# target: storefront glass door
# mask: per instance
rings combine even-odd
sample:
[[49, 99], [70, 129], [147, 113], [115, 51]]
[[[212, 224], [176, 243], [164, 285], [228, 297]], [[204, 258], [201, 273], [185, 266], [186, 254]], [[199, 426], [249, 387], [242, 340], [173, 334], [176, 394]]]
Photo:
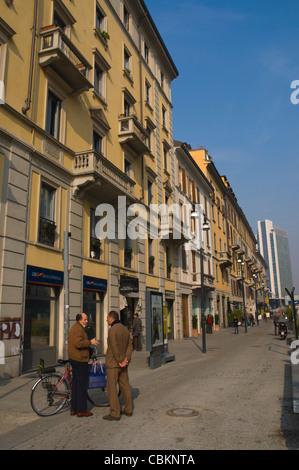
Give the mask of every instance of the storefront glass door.
[[23, 358], [23, 371], [29, 370], [38, 366], [41, 357], [45, 361], [46, 365], [52, 365], [56, 363], [57, 359], [57, 300], [60, 289], [50, 286], [33, 285], [27, 285], [26, 293], [25, 316]]

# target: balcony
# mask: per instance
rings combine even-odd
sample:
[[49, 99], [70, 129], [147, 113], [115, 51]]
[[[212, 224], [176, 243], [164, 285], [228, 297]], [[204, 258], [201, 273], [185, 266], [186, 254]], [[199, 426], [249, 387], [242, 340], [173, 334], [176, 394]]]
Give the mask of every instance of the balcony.
[[218, 261], [219, 265], [223, 267], [227, 267], [232, 266], [231, 257], [231, 255], [229, 253], [225, 252], [219, 252]]
[[92, 88], [93, 86], [89, 81], [89, 73], [92, 67], [67, 36], [63, 32], [59, 27], [53, 25], [43, 28], [40, 33], [41, 39], [41, 44], [39, 54], [39, 64], [44, 68], [50, 68], [69, 85], [73, 93], [79, 94]]
[[149, 136], [147, 132], [140, 123], [135, 115], [128, 116], [120, 115], [119, 118], [119, 143], [122, 145], [126, 144], [128, 146], [139, 156], [141, 156], [147, 153], [151, 153], [149, 146]]
[[74, 195], [77, 196], [83, 191], [92, 197], [97, 201], [101, 202], [101, 199], [108, 203], [112, 203], [116, 202], [118, 196], [127, 196], [129, 200], [134, 200], [134, 190], [135, 182], [121, 171], [101, 154], [93, 150], [89, 150], [85, 152], [80, 152], [75, 155], [73, 163], [73, 172], [75, 177], [73, 182], [74, 190]]
[[162, 214], [161, 219], [161, 233], [160, 231], [161, 238], [161, 242], [173, 244], [178, 245], [184, 244], [190, 241], [192, 237], [189, 226], [182, 221], [179, 217], [172, 213], [167, 214]]
[[45, 217], [40, 217], [39, 226], [39, 240], [38, 238], [39, 243], [44, 244], [50, 246], [54, 246], [55, 240], [55, 233], [56, 226], [54, 222], [54, 221], [44, 218]]
[[[207, 274], [204, 273], [204, 289], [207, 290], [214, 290], [215, 288], [214, 280], [215, 280], [214, 276]], [[197, 273], [194, 275], [193, 276], [193, 281], [192, 290], [201, 289], [201, 275]]]

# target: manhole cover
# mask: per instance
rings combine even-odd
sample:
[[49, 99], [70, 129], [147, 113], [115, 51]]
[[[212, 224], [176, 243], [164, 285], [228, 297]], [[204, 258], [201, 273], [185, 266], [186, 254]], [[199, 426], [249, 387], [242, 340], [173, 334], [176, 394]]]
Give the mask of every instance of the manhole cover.
[[185, 408], [173, 408], [175, 409], [168, 410], [167, 413], [169, 416], [178, 417], [193, 417], [198, 415], [199, 413], [199, 412], [193, 409]]

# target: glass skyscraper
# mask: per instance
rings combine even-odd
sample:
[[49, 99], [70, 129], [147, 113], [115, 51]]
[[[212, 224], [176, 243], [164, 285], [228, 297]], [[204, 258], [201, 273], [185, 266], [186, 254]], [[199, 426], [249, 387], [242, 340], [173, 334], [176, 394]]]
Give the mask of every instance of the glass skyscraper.
[[275, 227], [274, 226], [272, 221], [268, 220], [258, 221], [258, 228], [257, 237], [259, 249], [268, 266], [267, 276], [268, 280], [268, 287], [270, 290], [269, 296], [270, 306], [274, 308], [279, 306], [284, 303], [284, 299], [287, 294], [285, 288], [291, 291], [293, 287], [291, 264], [288, 239], [288, 234], [285, 230]]

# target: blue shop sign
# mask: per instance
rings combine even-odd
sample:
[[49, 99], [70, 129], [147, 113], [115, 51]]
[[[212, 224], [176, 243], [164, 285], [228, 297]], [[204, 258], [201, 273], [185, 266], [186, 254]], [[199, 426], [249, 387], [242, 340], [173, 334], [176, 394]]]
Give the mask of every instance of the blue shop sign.
[[63, 272], [49, 269], [32, 266], [27, 266], [27, 282], [30, 283], [57, 286], [63, 286], [64, 274]]
[[107, 280], [96, 278], [91, 277], [87, 276], [83, 276], [83, 289], [88, 290], [104, 292], [108, 291], [107, 290]]

